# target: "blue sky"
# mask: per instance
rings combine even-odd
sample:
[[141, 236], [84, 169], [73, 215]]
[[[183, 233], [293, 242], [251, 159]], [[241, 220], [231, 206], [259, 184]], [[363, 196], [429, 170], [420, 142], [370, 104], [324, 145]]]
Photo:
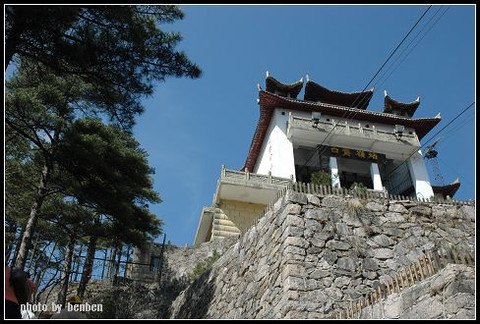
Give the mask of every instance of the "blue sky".
[[[135, 136], [149, 153], [149, 162], [156, 171], [154, 183], [164, 202], [152, 207], [152, 211], [165, 222], [164, 228], [168, 240], [177, 245], [192, 244], [202, 208], [211, 204], [222, 164], [231, 169], [239, 169], [243, 167], [259, 116], [257, 82], [264, 88], [266, 71], [279, 80], [288, 83], [296, 81], [308, 74], [313, 81], [333, 90], [349, 92], [362, 90], [426, 9], [427, 5], [380, 6], [370, 5], [238, 6], [181, 6], [186, 18], [165, 28], [180, 32], [184, 38], [179, 47], [204, 70], [200, 79], [169, 79], [157, 87], [154, 95], [144, 101], [146, 112], [139, 118], [134, 130]], [[370, 86], [375, 86], [375, 92], [368, 109], [375, 111], [383, 111], [383, 89], [393, 98], [405, 102], [421, 97], [421, 103], [414, 117], [433, 117], [440, 112], [443, 120], [422, 140], [422, 144], [475, 100], [475, 7], [471, 5], [433, 6]], [[445, 184], [460, 176], [462, 184], [454, 199], [475, 199], [475, 104], [451, 125], [438, 135], [438, 165]], [[432, 184], [436, 184], [431, 164], [427, 162]], [[303, 98], [303, 91], [298, 98]]]

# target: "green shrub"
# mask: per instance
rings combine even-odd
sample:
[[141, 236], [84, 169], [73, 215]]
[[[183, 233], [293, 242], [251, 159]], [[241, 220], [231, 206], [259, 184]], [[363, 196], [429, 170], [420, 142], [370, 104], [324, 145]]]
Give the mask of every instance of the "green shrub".
[[359, 183], [355, 182], [350, 186], [350, 190], [352, 190], [356, 192], [358, 194], [366, 194], [367, 192], [367, 188], [363, 183]]
[[212, 255], [208, 257], [204, 260], [197, 263], [193, 271], [188, 275], [188, 280], [193, 281], [199, 278], [203, 273], [211, 268], [215, 262], [220, 256], [220, 254], [216, 251], [214, 251]]
[[330, 171], [321, 170], [311, 174], [311, 183], [315, 185], [327, 186], [331, 186], [332, 181], [331, 180], [331, 175]]

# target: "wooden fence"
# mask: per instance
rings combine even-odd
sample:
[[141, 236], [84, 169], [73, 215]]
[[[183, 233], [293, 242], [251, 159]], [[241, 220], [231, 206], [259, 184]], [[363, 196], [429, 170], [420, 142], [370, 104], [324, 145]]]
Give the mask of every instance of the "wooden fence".
[[350, 301], [350, 305], [345, 309], [336, 312], [331, 318], [344, 319], [360, 318], [363, 308], [372, 306], [392, 294], [397, 293], [437, 273], [449, 263], [462, 264], [474, 266], [475, 262], [474, 254], [470, 252], [461, 252], [452, 247], [442, 249], [426, 251], [419, 259], [409, 265], [399, 269], [397, 272], [391, 275], [389, 280], [379, 285], [375, 291], [372, 291], [356, 301]]

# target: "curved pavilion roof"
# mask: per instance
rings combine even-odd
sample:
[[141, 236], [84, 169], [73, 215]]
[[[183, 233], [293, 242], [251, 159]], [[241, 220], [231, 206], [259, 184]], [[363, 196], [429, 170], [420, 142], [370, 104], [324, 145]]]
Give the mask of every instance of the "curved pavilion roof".
[[349, 107], [361, 109], [366, 109], [373, 95], [374, 90], [373, 88], [369, 90], [361, 92], [342, 92], [328, 89], [312, 81], [307, 79], [306, 85], [305, 89], [304, 100], [329, 104], [346, 107]]
[[451, 183], [447, 185], [441, 186], [432, 186], [432, 189], [435, 194], [442, 195], [444, 199], [448, 196], [452, 199], [455, 193], [456, 193], [460, 186], [460, 180], [458, 177], [456, 180]]
[[389, 96], [386, 90], [384, 92], [384, 113], [388, 113], [393, 114], [400, 116], [404, 116], [413, 117], [414, 114], [420, 103], [420, 97], [417, 97], [417, 99], [411, 102], [400, 102], [393, 99]]
[[281, 82], [269, 75], [267, 70], [266, 85], [266, 91], [285, 97], [297, 98], [298, 95], [303, 87], [303, 78], [296, 82], [290, 84], [286, 84]]

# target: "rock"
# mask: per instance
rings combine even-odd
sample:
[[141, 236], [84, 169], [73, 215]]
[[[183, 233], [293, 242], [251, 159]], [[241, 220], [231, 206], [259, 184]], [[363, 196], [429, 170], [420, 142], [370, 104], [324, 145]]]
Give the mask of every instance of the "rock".
[[308, 209], [305, 213], [305, 218], [308, 219], [313, 219], [319, 221], [328, 221], [329, 219], [330, 212], [324, 209]]
[[303, 238], [299, 237], [287, 237], [284, 242], [285, 247], [286, 246], [290, 246], [288, 245], [299, 247], [304, 249], [308, 247], [310, 245], [308, 241]]
[[317, 269], [313, 271], [308, 277], [314, 279], [319, 279], [324, 278], [331, 275], [331, 271], [327, 270], [323, 270]]
[[341, 288], [350, 284], [351, 280], [351, 278], [343, 276], [341, 277], [339, 277], [334, 280], [334, 285], [339, 288]]
[[297, 264], [286, 264], [282, 272], [283, 281], [284, 280], [289, 276], [303, 278], [307, 277], [307, 273], [304, 266]]
[[285, 200], [286, 202], [297, 203], [302, 205], [306, 205], [308, 202], [308, 200], [306, 194], [298, 193], [292, 190], [287, 190], [286, 194], [285, 195]]
[[289, 215], [291, 214], [287, 215], [283, 224], [283, 228], [287, 227], [288, 226], [295, 226], [300, 228], [304, 228], [304, 223], [303, 219], [296, 215]]
[[385, 213], [386, 220], [389, 222], [396, 223], [400, 223], [405, 222], [405, 218], [403, 215], [403, 214], [396, 212], [387, 212], [389, 213]]
[[300, 214], [301, 208], [301, 206], [297, 204], [289, 204], [285, 207], [285, 211], [287, 214], [291, 214], [296, 215]]
[[326, 247], [330, 249], [337, 250], [349, 250], [351, 247], [351, 245], [345, 242], [335, 240], [331, 240], [326, 243]]
[[307, 194], [307, 199], [309, 204], [316, 206], [320, 206], [321, 202], [318, 196], [311, 194]]
[[337, 223], [336, 226], [336, 230], [338, 234], [346, 236], [346, 235], [350, 235], [349, 234], [348, 226], [346, 224], [342, 223]]
[[339, 258], [337, 261], [337, 266], [341, 269], [343, 269], [354, 272], [356, 268], [356, 263], [352, 258], [348, 257], [342, 257], [344, 258]]
[[388, 209], [389, 211], [399, 213], [404, 213], [408, 212], [408, 209], [403, 206], [402, 204], [398, 203], [393, 203], [392, 205], [391, 203]]
[[383, 234], [382, 234], [371, 237], [371, 240], [376, 243], [377, 246], [384, 247], [390, 246], [395, 244], [395, 241], [389, 237]]
[[419, 215], [428, 217], [432, 215], [432, 211], [430, 207], [426, 206], [419, 205], [410, 208], [409, 211], [410, 212], [416, 215]]
[[388, 259], [393, 257], [393, 250], [385, 248], [378, 248], [370, 251], [370, 256], [375, 258], [383, 260]]
[[366, 209], [372, 211], [383, 211], [387, 210], [387, 207], [383, 204], [377, 203], [379, 202], [371, 201], [373, 202], [368, 202], [365, 206]]
[[464, 205], [459, 208], [458, 213], [462, 218], [468, 221], [475, 222], [475, 206], [472, 206]]
[[334, 208], [341, 209], [345, 208], [347, 205], [347, 200], [342, 197], [337, 196], [333, 195], [328, 195], [323, 198], [322, 203], [323, 206]]
[[368, 271], [374, 271], [378, 270], [378, 264], [375, 258], [366, 258], [362, 260], [362, 269]]

